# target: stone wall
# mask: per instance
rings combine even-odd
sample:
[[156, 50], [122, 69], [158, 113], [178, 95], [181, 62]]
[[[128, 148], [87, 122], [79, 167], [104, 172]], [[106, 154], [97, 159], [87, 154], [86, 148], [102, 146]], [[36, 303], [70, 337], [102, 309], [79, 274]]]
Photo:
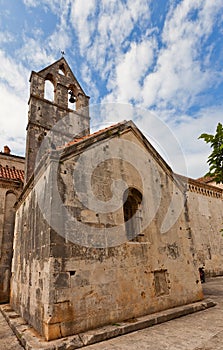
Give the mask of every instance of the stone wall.
[[44, 318], [44, 313], [47, 313], [50, 297], [49, 285], [51, 277], [51, 273], [50, 266], [52, 258], [50, 258], [50, 228], [44, 220], [38, 208], [35, 198], [35, 192], [31, 191], [22, 204], [16, 214], [14, 245], [15, 246], [12, 268], [11, 293], [11, 303], [15, 309], [20, 311], [21, 315], [41, 333], [42, 327], [42, 321]]
[[[59, 165], [54, 156], [44, 162], [45, 171], [41, 170], [33, 188], [24, 193], [17, 211], [15, 234], [16, 250], [14, 256], [12, 282], [11, 304], [30, 324], [49, 340], [85, 331], [106, 324], [110, 324], [202, 299], [203, 295], [197, 268], [192, 261], [191, 249], [188, 237], [188, 225], [184, 207], [170, 227], [164, 233], [160, 232], [164, 218], [168, 212], [173, 195], [184, 198], [183, 187], [175, 181], [170, 170], [157, 154], [151, 151], [140, 137], [129, 129], [124, 131], [116, 130], [116, 134], [104, 135], [104, 140], [95, 139], [79, 146], [75, 145], [63, 152]], [[143, 228], [137, 236], [129, 239], [124, 221], [123, 204], [111, 212], [92, 210], [88, 192], [84, 193], [89, 184], [87, 177], [87, 170], [91, 171], [92, 192], [100, 201], [104, 200], [104, 205], [112, 197], [111, 185], [115, 180], [120, 179], [127, 184], [127, 188], [136, 188], [143, 196], [140, 220]], [[128, 140], [135, 146], [135, 160], [139, 157], [142, 150], [146, 155], [148, 188], [144, 187], [143, 180], [134, 164], [123, 160], [125, 149], [120, 149], [120, 158], [113, 158], [113, 151], [108, 142], [110, 138]], [[105, 151], [107, 159], [92, 171], [90, 161], [84, 173], [75, 169], [80, 156], [87, 149], [93, 149], [98, 154]], [[124, 238], [123, 242], [117, 245], [107, 235], [110, 228], [117, 231], [114, 239]], [[152, 213], [150, 222], [145, 224], [148, 213]], [[86, 200], [80, 200], [81, 191]], [[158, 193], [161, 195], [156, 207]], [[58, 199], [55, 192], [59, 193]]]
[[18, 170], [24, 170], [24, 165], [25, 161], [24, 157], [16, 156], [10, 154], [10, 155], [0, 152], [0, 165], [4, 167], [7, 166], [10, 168], [14, 167]]
[[[4, 178], [0, 178], [0, 303], [9, 302], [10, 292], [11, 264], [13, 252], [14, 223], [15, 212], [14, 205], [19, 196], [22, 191], [22, 184], [20, 181]], [[24, 158], [9, 156], [4, 154], [0, 154], [0, 165], [5, 167], [6, 165], [10, 168], [15, 167], [18, 169], [23, 170], [24, 168]]]
[[221, 188], [202, 184], [197, 181], [189, 180], [188, 187], [188, 212], [189, 224], [188, 228], [189, 238], [191, 241], [193, 253], [193, 258], [197, 265], [200, 267], [204, 266], [205, 270], [207, 276], [223, 275], [223, 238], [221, 230], [223, 227], [223, 193]]

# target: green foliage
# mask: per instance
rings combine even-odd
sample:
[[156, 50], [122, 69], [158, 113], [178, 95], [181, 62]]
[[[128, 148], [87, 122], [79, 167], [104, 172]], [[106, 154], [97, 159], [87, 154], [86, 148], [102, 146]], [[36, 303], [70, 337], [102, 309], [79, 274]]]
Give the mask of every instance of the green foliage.
[[223, 183], [223, 127], [221, 123], [218, 123], [215, 135], [207, 134], [204, 133], [199, 136], [199, 139], [204, 139], [205, 143], [210, 143], [211, 149], [212, 147], [212, 152], [209, 156], [207, 161], [209, 165], [209, 172], [204, 176], [211, 176], [216, 182], [217, 183]]

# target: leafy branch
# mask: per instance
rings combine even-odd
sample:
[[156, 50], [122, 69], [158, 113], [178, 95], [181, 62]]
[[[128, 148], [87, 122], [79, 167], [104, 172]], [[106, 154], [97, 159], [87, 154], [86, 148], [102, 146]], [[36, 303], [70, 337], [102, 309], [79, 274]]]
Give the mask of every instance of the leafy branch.
[[209, 165], [209, 170], [207, 174], [204, 176], [209, 176], [214, 178], [212, 179], [216, 181], [216, 183], [223, 183], [223, 127], [221, 123], [218, 123], [215, 135], [208, 134], [204, 133], [199, 136], [199, 139], [204, 139], [205, 142], [210, 144], [211, 148], [212, 148], [212, 152], [209, 156], [207, 161]]

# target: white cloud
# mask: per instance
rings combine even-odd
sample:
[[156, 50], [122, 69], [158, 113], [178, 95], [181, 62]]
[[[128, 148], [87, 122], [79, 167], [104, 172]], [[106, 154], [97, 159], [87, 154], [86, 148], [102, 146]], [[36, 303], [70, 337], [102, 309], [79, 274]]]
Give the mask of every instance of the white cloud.
[[[91, 99], [91, 103], [93, 103], [98, 100], [99, 96], [99, 92], [97, 88], [97, 85], [92, 76], [91, 70], [90, 69], [87, 65], [83, 63], [81, 67], [81, 72], [82, 78], [84, 82], [85, 85], [90, 87]], [[88, 94], [88, 91], [85, 91], [86, 94]], [[83, 89], [83, 86], [82, 87]]]
[[132, 98], [136, 101], [141, 99], [141, 85], [140, 81], [143, 79], [144, 75], [153, 62], [154, 56], [154, 48], [157, 44], [149, 40], [144, 40], [138, 44], [134, 42], [131, 45], [129, 51], [120, 57], [120, 62], [117, 66], [115, 72], [115, 76], [114, 81], [109, 83], [108, 86], [113, 88], [113, 93], [115, 99], [122, 101], [130, 101]]
[[77, 36], [81, 53], [91, 67], [101, 75], [104, 80], [119, 61], [119, 55], [121, 54], [125, 44], [129, 44], [128, 36], [130, 35], [136, 23], [142, 26], [144, 22], [144, 17], [149, 18], [149, 2], [145, 0], [140, 0], [136, 2], [132, 0], [127, 0], [125, 4], [117, 0], [111, 1], [103, 1], [91, 0], [89, 1], [77, 0], [72, 4], [71, 17], [72, 24]]
[[24, 97], [24, 94], [26, 91], [27, 84], [29, 73], [27, 69], [15, 60], [10, 57], [6, 56], [5, 52], [1, 50], [0, 51], [0, 59], [1, 63], [0, 68], [0, 80], [3, 84], [3, 82], [9, 86], [16, 94]]
[[[210, 152], [210, 148], [204, 141], [197, 139], [203, 132], [214, 133], [217, 124], [222, 117], [223, 107], [216, 109], [205, 109], [194, 118], [188, 115], [180, 116], [177, 121], [173, 121], [169, 120], [168, 123], [164, 122], [162, 114], [154, 113], [148, 114], [150, 112], [141, 110], [141, 117], [135, 120], [136, 124], [159, 153], [173, 170], [174, 172], [194, 178], [202, 177], [208, 170], [207, 159]], [[180, 123], [178, 121], [182, 119]]]
[[[210, 34], [213, 28], [215, 17], [217, 12], [222, 5], [220, 1], [215, 2], [208, 0], [201, 2], [197, 0], [196, 1], [184, 0], [177, 7], [172, 9], [167, 17], [163, 31], [162, 36], [165, 47], [160, 50], [154, 71], [146, 77], [142, 94], [144, 101], [144, 105], [149, 106], [156, 104], [161, 108], [165, 108], [170, 104], [182, 109], [187, 108], [193, 101], [197, 94], [207, 87], [215, 83], [217, 74], [207, 67], [205, 72], [202, 68], [202, 63], [199, 59], [202, 41]], [[191, 16], [198, 16], [192, 21]]]
[[33, 27], [28, 33], [24, 27], [23, 38], [23, 44], [17, 52], [20, 56], [23, 61], [27, 63], [31, 66], [42, 67], [52, 63], [61, 53], [61, 51], [66, 51], [72, 44], [72, 36], [70, 30], [69, 20], [70, 4], [71, 0], [62, 0], [64, 1], [56, 0], [24, 0], [25, 5], [29, 7], [35, 7], [37, 6], [45, 8], [46, 12], [50, 10], [59, 18], [57, 22], [55, 20], [55, 28], [53, 32], [49, 34], [44, 31], [44, 26], [40, 27]]
[[199, 112], [193, 117], [185, 114], [173, 119], [167, 118], [169, 122], [164, 122], [165, 116], [165, 111], [155, 113], [142, 108], [134, 108], [131, 104], [117, 103], [106, 103], [104, 104], [91, 106], [90, 112], [92, 119], [92, 126], [94, 131], [119, 122], [132, 119], [150, 142], [164, 159], [174, 172], [194, 178], [202, 177], [208, 171], [207, 158], [211, 151], [209, 146], [202, 140], [197, 138], [203, 133], [214, 133], [218, 122], [221, 121], [223, 113], [223, 106], [212, 108], [207, 108]]
[[[99, 14], [96, 20], [95, 16], [95, 1], [89, 3], [83, 17], [82, 14], [84, 3], [78, 0], [73, 7], [73, 18], [77, 20], [72, 23], [77, 31], [81, 52], [85, 54], [86, 63], [100, 74], [102, 80], [108, 80], [107, 87], [110, 92], [103, 100], [107, 101], [122, 100], [128, 102], [132, 100], [141, 101], [142, 105], [148, 107], [155, 105], [160, 109], [185, 110], [194, 103], [197, 95], [205, 89], [216, 83], [218, 76], [214, 70], [207, 66], [203, 69], [204, 62], [201, 62], [199, 57], [203, 40], [209, 36], [213, 28], [215, 16], [221, 4], [219, 0], [214, 3], [208, 0], [202, 2], [186, 0], [180, 2], [178, 6], [170, 10], [163, 29], [162, 38], [164, 46], [159, 51], [156, 47], [155, 36], [157, 32], [156, 28], [150, 28], [149, 22], [150, 16], [148, 1], [126, 1], [125, 5], [116, 1], [101, 1], [97, 8]], [[146, 21], [148, 37], [141, 33], [135, 44], [133, 39], [129, 40], [129, 36], [136, 24], [141, 25]], [[156, 58], [156, 63], [154, 67], [150, 65]]]
[[38, 5], [38, 0], [23, 0], [24, 5], [30, 7], [37, 7]]
[[211, 107], [203, 109], [194, 115], [193, 117], [186, 115], [179, 116], [178, 120], [173, 120], [169, 119], [168, 124], [181, 146], [184, 155], [186, 159], [188, 171], [189, 176], [195, 178], [203, 176], [207, 172], [208, 168], [207, 162], [207, 158], [210, 153], [210, 147], [203, 140], [199, 140], [198, 137], [203, 133], [210, 133], [214, 134], [217, 126], [218, 122], [222, 120], [223, 110], [223, 105], [216, 107]]
[[14, 41], [14, 39], [13, 35], [9, 32], [0, 32], [0, 44], [2, 44], [12, 42]]
[[0, 113], [0, 135], [1, 141], [0, 150], [5, 145], [9, 146], [13, 154], [17, 154], [24, 155], [25, 149], [25, 129], [27, 121], [27, 101], [17, 95], [4, 85], [0, 83], [0, 94], [1, 98]]
[[23, 66], [15, 60], [6, 56], [4, 52], [0, 50], [0, 58], [1, 62], [0, 69], [0, 94], [1, 98], [0, 111], [0, 130], [1, 142], [0, 149], [6, 144], [10, 147], [13, 153], [23, 155], [25, 150], [25, 128], [27, 121], [27, 112], [28, 90], [28, 80], [30, 72]]
[[24, 5], [28, 7], [38, 7], [43, 6], [46, 12], [49, 9], [54, 13], [60, 16], [61, 13], [65, 7], [70, 5], [68, 4], [72, 2], [72, 0], [23, 0]]
[[47, 65], [52, 63], [55, 59], [55, 57], [51, 52], [50, 54], [48, 48], [48, 44], [43, 45], [43, 44], [39, 39], [26, 36], [24, 39], [25, 44], [22, 46], [20, 50], [18, 50], [18, 55], [20, 55], [24, 64], [28, 64], [33, 67], [43, 67]]
[[65, 26], [59, 26], [49, 38], [48, 41], [50, 49], [54, 52], [58, 54], [61, 50], [66, 52], [66, 49], [70, 47], [71, 45], [71, 38], [67, 27]]
[[77, 35], [79, 42], [80, 51], [82, 55], [83, 55], [86, 48], [90, 45], [91, 39], [92, 34], [94, 30], [93, 21], [90, 20], [90, 17], [93, 16], [96, 9], [96, 1], [94, 0], [76, 0], [76, 1], [72, 3], [71, 12], [71, 19], [73, 27], [77, 33]]

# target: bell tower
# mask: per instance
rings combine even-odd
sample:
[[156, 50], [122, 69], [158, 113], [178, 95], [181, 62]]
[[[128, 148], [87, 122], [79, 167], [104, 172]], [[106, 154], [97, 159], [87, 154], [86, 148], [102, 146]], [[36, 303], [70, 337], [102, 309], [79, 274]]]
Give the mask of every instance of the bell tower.
[[64, 57], [58, 60], [58, 61], [38, 72], [32, 71], [30, 79], [30, 91], [28, 119], [27, 131], [26, 150], [25, 182], [27, 182], [34, 172], [36, 157], [43, 139], [52, 128], [68, 114], [76, 121], [71, 125], [67, 125], [65, 136], [70, 140], [76, 137], [81, 137], [89, 134], [90, 130], [89, 105], [89, 96], [86, 95], [72, 72]]

